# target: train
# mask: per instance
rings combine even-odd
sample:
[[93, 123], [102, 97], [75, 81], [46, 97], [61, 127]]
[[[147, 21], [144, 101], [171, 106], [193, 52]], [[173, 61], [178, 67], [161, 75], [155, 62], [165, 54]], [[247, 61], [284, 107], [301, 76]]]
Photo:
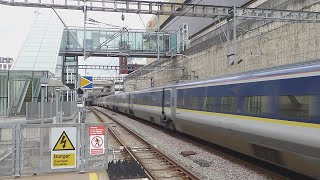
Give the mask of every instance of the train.
[[308, 63], [263, 69], [241, 73], [204, 80], [185, 82], [130, 92], [126, 92], [97, 99], [92, 104], [117, 111], [155, 123], [170, 130], [181, 132], [241, 153], [316, 179], [320, 179], [320, 62], [316, 63]]

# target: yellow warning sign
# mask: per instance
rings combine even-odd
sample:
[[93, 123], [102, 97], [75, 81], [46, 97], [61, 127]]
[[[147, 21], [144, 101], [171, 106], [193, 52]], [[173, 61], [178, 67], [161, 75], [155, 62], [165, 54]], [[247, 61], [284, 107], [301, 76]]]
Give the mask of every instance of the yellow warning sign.
[[65, 131], [63, 131], [60, 137], [55, 145], [53, 149], [53, 151], [60, 151], [71, 150], [75, 150], [74, 146], [73, 145]]
[[71, 166], [69, 167], [75, 166], [75, 154], [73, 153], [69, 153], [71, 154], [55, 154], [51, 157], [53, 158], [52, 161], [53, 164], [51, 165], [54, 167], [60, 167]]

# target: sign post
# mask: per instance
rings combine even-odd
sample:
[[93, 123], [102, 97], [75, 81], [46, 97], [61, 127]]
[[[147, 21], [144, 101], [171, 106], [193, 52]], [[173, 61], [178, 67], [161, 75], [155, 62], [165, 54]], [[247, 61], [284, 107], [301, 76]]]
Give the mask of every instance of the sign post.
[[99, 126], [89, 126], [89, 133], [90, 151], [90, 155], [103, 155], [105, 152], [105, 133], [106, 133], [105, 126], [101, 125]]
[[51, 135], [50, 139], [51, 147], [51, 169], [59, 169], [72, 168], [76, 168], [77, 164], [76, 160], [77, 154], [76, 156], [77, 138], [77, 128], [75, 127], [58, 127], [54, 128], [51, 128]]

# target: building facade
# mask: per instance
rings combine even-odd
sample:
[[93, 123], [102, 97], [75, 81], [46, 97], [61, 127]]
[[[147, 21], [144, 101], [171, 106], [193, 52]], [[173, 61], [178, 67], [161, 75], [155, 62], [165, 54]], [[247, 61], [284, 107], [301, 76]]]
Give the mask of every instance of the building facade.
[[[172, 17], [161, 25], [161, 30], [173, 30], [178, 28], [179, 24], [187, 23], [189, 27], [188, 33], [190, 45], [181, 55], [163, 61], [156, 66], [161, 67], [165, 66], [171, 71], [161, 69], [142, 75], [146, 77], [152, 77], [154, 86], [161, 86], [183, 81], [207, 79], [235, 74], [243, 72], [292, 64], [320, 60], [319, 36], [320, 28], [320, 23], [306, 23], [294, 21], [288, 22], [267, 21], [267, 22], [248, 20], [239, 21], [236, 31], [237, 31], [236, 44], [229, 43], [225, 40], [227, 29], [230, 33], [231, 29], [224, 21], [213, 23], [210, 18], [182, 17]], [[275, 9], [299, 11], [305, 11], [320, 12], [319, 0], [238, 0], [236, 6], [240, 7], [270, 9]], [[210, 3], [214, 5], [225, 5], [229, 6], [230, 1], [214, 0], [204, 0], [200, 2], [206, 4]], [[136, 86], [142, 89], [151, 87], [150, 82], [141, 78], [137, 80]], [[128, 80], [125, 87], [126, 91], [136, 90], [130, 85], [133, 81]], [[236, 57], [236, 63], [230, 63], [234, 58]], [[200, 1], [191, 1], [195, 4]], [[237, 53], [233, 53], [235, 48]], [[170, 70], [176, 68], [178, 70]], [[228, 49], [230, 46], [232, 50]]]
[[0, 70], [10, 70], [14, 61], [13, 58], [7, 57], [0, 57]]

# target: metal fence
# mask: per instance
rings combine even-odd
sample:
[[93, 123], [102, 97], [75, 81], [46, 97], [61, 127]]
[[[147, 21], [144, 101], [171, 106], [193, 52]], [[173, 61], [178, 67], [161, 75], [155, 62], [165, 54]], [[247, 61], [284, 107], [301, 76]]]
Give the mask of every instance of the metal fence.
[[[5, 176], [15, 175], [15, 176], [36, 174], [41, 173], [66, 172], [75, 171], [81, 171], [85, 172], [87, 171], [106, 170], [108, 165], [108, 151], [107, 134], [106, 132], [103, 138], [107, 141], [104, 144], [105, 153], [102, 155], [90, 155], [89, 151], [90, 145], [88, 130], [90, 126], [98, 126], [96, 125], [104, 126], [107, 132], [107, 124], [101, 123], [93, 123], [91, 124], [24, 124], [4, 125], [0, 125], [0, 176], [7, 175]], [[49, 142], [52, 135], [51, 130], [57, 127], [64, 128], [75, 127], [77, 132], [76, 137], [75, 149], [76, 153], [76, 165], [74, 168], [52, 169], [51, 164], [52, 143]]]
[[0, 175], [2, 176], [13, 175], [14, 173], [14, 163], [15, 152], [14, 154], [15, 148], [15, 134], [14, 125], [9, 125], [5, 126], [0, 126]]
[[[46, 119], [51, 118], [57, 115], [57, 111], [56, 110], [58, 106], [58, 112], [62, 111], [63, 113], [63, 117], [67, 118], [71, 118], [76, 112], [77, 114], [77, 102], [73, 101], [66, 101], [62, 102], [57, 102], [59, 103], [53, 102], [44, 102], [44, 118]], [[29, 120], [41, 119], [41, 103], [39, 102], [27, 102], [26, 107], [26, 119]]]

